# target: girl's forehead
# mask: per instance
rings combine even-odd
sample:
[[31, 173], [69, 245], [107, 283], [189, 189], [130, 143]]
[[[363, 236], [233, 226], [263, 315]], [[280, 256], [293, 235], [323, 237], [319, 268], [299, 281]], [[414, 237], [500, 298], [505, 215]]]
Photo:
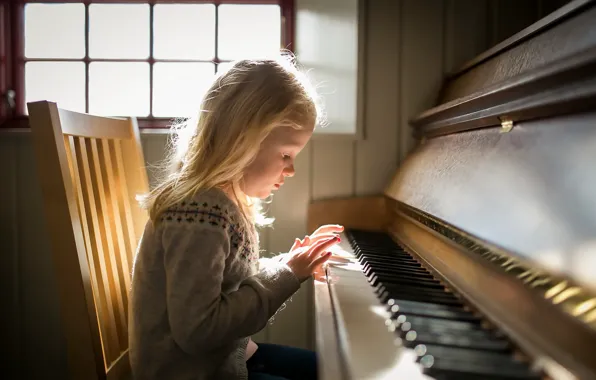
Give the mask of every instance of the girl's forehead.
[[311, 128], [305, 127], [298, 129], [293, 128], [289, 126], [281, 126], [274, 129], [270, 134], [267, 139], [271, 142], [276, 144], [285, 145], [291, 145], [295, 146], [300, 147], [306, 144], [310, 138], [312, 134], [313, 130]]

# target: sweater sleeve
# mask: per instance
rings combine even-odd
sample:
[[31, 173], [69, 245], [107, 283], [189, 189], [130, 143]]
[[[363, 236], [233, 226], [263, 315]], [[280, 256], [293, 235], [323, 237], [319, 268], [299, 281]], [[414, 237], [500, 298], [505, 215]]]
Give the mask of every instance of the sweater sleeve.
[[166, 275], [168, 316], [174, 340], [186, 353], [195, 354], [218, 345], [255, 334], [265, 326], [268, 320], [289, 297], [299, 289], [300, 282], [285, 264], [269, 265], [241, 283], [238, 290], [225, 294], [221, 290], [226, 259], [230, 252], [230, 239], [225, 229], [194, 225], [190, 228], [181, 228], [177, 226], [165, 227], [163, 234], [164, 260]]
[[290, 254], [288, 253], [281, 253], [272, 257], [263, 257], [259, 258], [258, 264], [259, 266], [259, 270], [267, 269], [267, 267], [279, 265], [279, 263], [286, 261]]

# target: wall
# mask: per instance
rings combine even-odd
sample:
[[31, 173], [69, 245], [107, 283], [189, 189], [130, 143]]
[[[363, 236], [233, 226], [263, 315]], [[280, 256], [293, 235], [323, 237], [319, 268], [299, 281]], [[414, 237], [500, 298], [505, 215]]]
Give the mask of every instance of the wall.
[[[365, 140], [328, 138], [312, 140], [298, 159], [296, 175], [276, 195], [269, 209], [277, 220], [274, 230], [263, 230], [263, 248], [271, 252], [282, 252], [289, 248], [294, 237], [304, 237], [306, 212], [309, 200], [343, 196], [353, 196], [380, 193], [401, 160], [407, 153], [412, 143], [408, 126], [409, 119], [434, 103], [443, 75], [492, 45], [532, 22], [552, 7], [544, 1], [448, 0], [370, 0], [365, 5], [364, 50], [364, 114]], [[0, 241], [1, 263], [0, 290], [3, 303], [3, 342], [8, 351], [7, 363], [21, 374], [15, 378], [65, 377], [64, 343], [61, 333], [54, 277], [31, 142], [28, 132], [0, 132]], [[273, 342], [313, 348], [310, 287], [306, 285], [258, 338]], [[164, 135], [146, 135], [142, 138], [148, 166], [162, 158], [165, 141]]]

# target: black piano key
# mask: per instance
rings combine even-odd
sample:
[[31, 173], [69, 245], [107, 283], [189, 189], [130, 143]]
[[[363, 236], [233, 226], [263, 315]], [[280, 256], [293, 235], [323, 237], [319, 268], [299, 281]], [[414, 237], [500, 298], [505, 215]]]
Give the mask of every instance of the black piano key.
[[445, 288], [442, 284], [435, 280], [421, 279], [414, 277], [416, 276], [402, 275], [395, 275], [391, 276], [383, 274], [375, 273], [370, 276], [369, 279], [372, 285], [375, 286], [379, 283], [388, 284], [398, 285], [403, 284], [414, 284], [419, 287], [438, 289], [440, 289], [445, 292]]
[[483, 328], [480, 323], [476, 322], [452, 320], [443, 319], [424, 316], [418, 316], [408, 315], [401, 313], [395, 313], [391, 316], [396, 322], [401, 323], [409, 322], [412, 325], [417, 329], [427, 329], [430, 331], [439, 330], [450, 330], [468, 332], [480, 331], [484, 334], [490, 331]]
[[404, 334], [404, 339], [402, 339], [402, 343], [407, 347], [413, 348], [419, 344], [429, 344], [453, 347], [500, 352], [505, 352], [510, 350], [510, 345], [508, 341], [501, 339], [482, 339], [475, 337], [466, 336], [465, 334], [451, 333], [444, 332], [442, 333], [435, 333], [423, 331], [410, 330], [408, 333]]
[[[413, 325], [409, 322], [397, 324], [396, 331], [399, 336], [411, 341], [415, 344], [418, 336], [422, 337], [433, 336], [453, 336], [458, 337], [457, 342], [451, 345], [455, 347], [468, 347], [480, 349], [485, 349], [495, 351], [506, 351], [510, 344], [505, 340], [494, 337], [487, 330], [472, 329], [465, 331], [454, 329], [449, 326], [437, 323], [430, 326], [423, 326], [421, 327]], [[425, 343], [432, 344], [431, 342], [424, 341], [418, 343]], [[448, 346], [450, 345], [446, 343], [439, 343]]]
[[422, 266], [419, 262], [410, 257], [398, 256], [391, 256], [387, 257], [366, 255], [361, 255], [358, 259], [362, 262], [364, 261], [379, 264], [406, 264], [416, 266]]
[[382, 303], [386, 303], [390, 299], [402, 299], [411, 301], [424, 302], [436, 303], [437, 304], [449, 306], [462, 306], [461, 302], [452, 298], [436, 297], [425, 293], [409, 291], [403, 291], [398, 293], [392, 292], [385, 290], [381, 290], [384, 288], [380, 288], [376, 293]]
[[389, 264], [381, 265], [369, 262], [363, 262], [362, 265], [364, 269], [379, 270], [383, 269], [387, 270], [398, 271], [404, 271], [409, 273], [416, 274], [426, 277], [431, 276], [429, 272], [419, 266], [415, 266], [394, 264]]
[[389, 248], [382, 249], [378, 250], [364, 249], [358, 246], [357, 245], [354, 249], [355, 254], [358, 256], [365, 256], [369, 257], [373, 259], [386, 260], [392, 260], [402, 258], [410, 260], [415, 258], [402, 250], [396, 250]]
[[449, 292], [443, 287], [429, 287], [423, 286], [426, 284], [419, 285], [415, 282], [405, 283], [399, 283], [382, 282], [374, 284], [372, 282], [370, 286], [377, 287], [384, 287], [385, 290], [398, 294], [401, 292], [406, 292], [411, 291], [430, 295], [434, 295], [440, 297], [458, 300], [453, 293]]
[[499, 363], [482, 362], [478, 363], [470, 360], [457, 360], [450, 358], [429, 355], [421, 358], [421, 364], [425, 367], [423, 372], [437, 380], [450, 380], [454, 379], [461, 380], [481, 379], [486, 380], [506, 380], [510, 379], [529, 380], [537, 380], [542, 378], [539, 374], [532, 373], [528, 367], [522, 368], [511, 364], [507, 365], [503, 365]]
[[399, 286], [395, 285], [386, 284], [384, 285], [379, 285], [375, 287], [375, 293], [379, 295], [386, 291], [393, 298], [402, 298], [411, 299], [411, 297], [416, 297], [415, 301], [422, 301], [442, 304], [459, 306], [462, 303], [452, 295], [439, 289], [418, 288], [410, 285], [403, 285]]
[[363, 267], [363, 273], [368, 276], [377, 273], [384, 273], [396, 275], [403, 274], [415, 275], [421, 278], [426, 279], [435, 279], [426, 270], [422, 270], [413, 268], [406, 268], [391, 266], [387, 266], [381, 267], [365, 264]]
[[355, 249], [360, 259], [374, 260], [382, 262], [399, 261], [403, 260], [406, 261], [416, 261], [412, 256], [406, 253], [398, 252], [393, 252], [387, 251], [379, 252], [367, 251], [359, 249]]
[[433, 291], [407, 286], [402, 286], [398, 287], [390, 285], [382, 285], [375, 291], [378, 296], [387, 293], [387, 298], [400, 298], [415, 301], [435, 303], [445, 305], [458, 306], [462, 305], [461, 301], [456, 298], [451, 294], [440, 291]]
[[418, 361], [426, 355], [431, 355], [436, 358], [437, 357], [448, 359], [455, 361], [463, 361], [475, 363], [486, 363], [494, 365], [505, 365], [513, 367], [527, 372], [527, 364], [519, 361], [513, 358], [509, 350], [505, 353], [488, 351], [482, 351], [458, 348], [433, 345], [419, 344], [414, 348], [414, 352], [419, 356]]
[[367, 263], [363, 265], [363, 267], [365, 274], [376, 273], [396, 274], [407, 274], [419, 276], [420, 278], [431, 279], [435, 279], [429, 272], [424, 269], [419, 268], [407, 267], [395, 265], [386, 265], [382, 266], [374, 265]]
[[480, 318], [463, 309], [462, 307], [456, 307], [434, 304], [432, 303], [390, 299], [388, 302], [388, 311], [395, 313], [399, 313], [407, 315], [416, 315], [455, 320], [470, 321], [478, 323], [480, 322]]

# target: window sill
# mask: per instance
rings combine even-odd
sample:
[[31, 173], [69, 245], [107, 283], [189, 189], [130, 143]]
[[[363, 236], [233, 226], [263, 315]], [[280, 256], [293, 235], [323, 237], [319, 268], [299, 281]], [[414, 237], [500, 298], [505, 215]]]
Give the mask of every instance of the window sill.
[[[166, 135], [170, 133], [170, 124], [171, 126], [174, 118], [164, 119], [142, 119], [137, 119], [141, 136], [155, 136]], [[14, 135], [27, 134], [31, 132], [29, 125], [28, 116], [11, 119], [0, 123], [0, 136], [5, 135]], [[333, 133], [325, 132], [323, 128], [319, 128], [314, 134], [311, 140], [316, 141], [361, 141], [365, 140], [362, 132], [358, 131], [354, 133]]]

